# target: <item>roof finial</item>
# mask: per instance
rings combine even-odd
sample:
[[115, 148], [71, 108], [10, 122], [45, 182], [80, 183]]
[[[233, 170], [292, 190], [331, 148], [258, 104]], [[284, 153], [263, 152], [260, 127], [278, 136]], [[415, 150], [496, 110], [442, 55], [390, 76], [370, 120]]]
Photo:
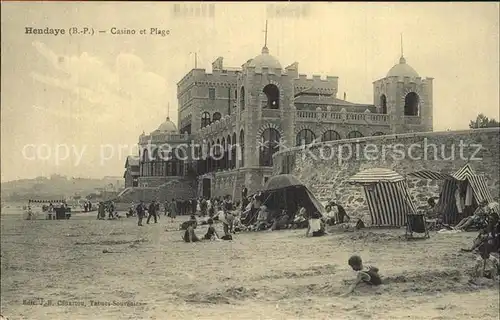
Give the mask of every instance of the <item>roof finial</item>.
[[400, 46], [401, 54], [399, 63], [401, 64], [405, 64], [406, 62], [405, 57], [404, 59], [403, 44], [403, 33], [401, 33], [400, 36]]
[[400, 37], [401, 45], [400, 43], [401, 49], [400, 47], [401, 51], [401, 57], [402, 57], [404, 56], [403, 51], [403, 35], [401, 32]]
[[268, 29], [268, 20], [266, 20], [266, 26], [264, 31], [262, 32], [265, 32], [265, 40], [264, 47], [262, 49], [262, 54], [266, 54], [270, 52], [269, 51], [267, 47], [267, 43]]
[[267, 47], [267, 43], [268, 27], [268, 20], [266, 20], [265, 35], [265, 40], [264, 47]]
[[167, 118], [165, 119], [169, 120], [169, 114], [170, 104], [168, 101], [167, 106]]

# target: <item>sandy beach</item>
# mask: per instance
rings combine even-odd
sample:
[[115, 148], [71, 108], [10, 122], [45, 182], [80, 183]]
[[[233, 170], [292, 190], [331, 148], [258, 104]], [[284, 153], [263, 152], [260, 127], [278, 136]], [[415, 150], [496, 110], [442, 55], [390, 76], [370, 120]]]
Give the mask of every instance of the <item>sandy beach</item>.
[[[471, 283], [468, 273], [474, 264], [475, 254], [458, 252], [460, 248], [469, 246], [476, 233], [440, 234], [433, 232], [427, 241], [403, 241], [404, 229], [378, 230], [372, 229], [354, 232], [333, 231], [323, 238], [304, 238], [305, 230], [292, 230], [237, 234], [232, 241], [208, 242], [190, 244], [182, 242], [177, 221], [174, 225], [163, 215], [158, 223], [137, 227], [135, 218], [124, 218], [118, 221], [97, 221], [93, 214], [77, 214], [67, 221], [24, 220], [11, 209], [4, 209], [1, 218], [1, 313], [11, 319], [320, 319], [497, 319], [499, 304], [498, 284], [490, 280]], [[349, 255], [361, 254], [365, 263], [378, 266], [385, 283], [378, 288], [361, 287], [349, 297], [340, 297], [356, 275], [347, 265]], [[207, 227], [199, 226], [196, 232], [201, 236]]]

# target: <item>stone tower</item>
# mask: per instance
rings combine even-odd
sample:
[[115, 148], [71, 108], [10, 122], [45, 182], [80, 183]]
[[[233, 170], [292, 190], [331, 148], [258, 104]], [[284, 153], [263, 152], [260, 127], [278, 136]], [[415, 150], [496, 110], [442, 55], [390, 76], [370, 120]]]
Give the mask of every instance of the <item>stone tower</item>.
[[407, 62], [402, 53], [399, 62], [391, 68], [385, 77], [373, 82], [374, 104], [377, 108], [378, 113], [387, 114], [392, 133], [427, 132], [433, 130], [433, 78], [428, 78], [422, 79], [418, 74]]
[[[283, 145], [292, 146], [294, 142], [294, 131], [295, 117], [293, 72], [289, 75], [282, 67], [278, 59], [269, 54], [269, 50], [265, 43], [260, 55], [247, 61], [242, 67], [242, 71], [237, 80], [238, 96], [238, 116], [241, 121], [238, 122], [238, 143], [244, 146], [243, 160], [239, 164], [239, 168], [247, 169], [245, 183], [250, 189], [252, 185], [261, 185], [272, 172], [272, 162], [270, 162], [269, 152], [273, 153], [278, 151]], [[269, 148], [267, 157], [261, 155], [263, 148]], [[271, 137], [271, 141], [265, 141], [266, 137]], [[244, 140], [240, 141], [242, 135]]]

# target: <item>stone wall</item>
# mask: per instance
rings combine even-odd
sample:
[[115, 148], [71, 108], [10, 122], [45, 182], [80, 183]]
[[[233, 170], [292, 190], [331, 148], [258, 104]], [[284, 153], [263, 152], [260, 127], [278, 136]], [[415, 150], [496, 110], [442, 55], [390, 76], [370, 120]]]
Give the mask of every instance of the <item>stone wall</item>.
[[137, 203], [141, 200], [149, 202], [155, 199], [162, 202], [166, 200], [170, 200], [173, 198], [187, 200], [196, 197], [196, 191], [192, 182], [188, 180], [180, 178], [173, 178], [157, 187], [140, 187], [128, 188], [118, 196], [117, 203], [129, 203], [133, 202]]
[[217, 197], [221, 197], [230, 194], [236, 202], [241, 200], [241, 193], [244, 185], [250, 194], [263, 190], [266, 176], [268, 178], [272, 176], [272, 168], [264, 167], [255, 167], [253, 168], [243, 168], [216, 172], [200, 176], [198, 180], [197, 195], [202, 196], [202, 183], [203, 178], [209, 178], [211, 181], [211, 194], [213, 198]]
[[[308, 150], [296, 148], [275, 154], [274, 162], [274, 174], [290, 173], [298, 177], [322, 201], [335, 199], [344, 205], [349, 214], [353, 216], [366, 216], [368, 211], [361, 187], [348, 184], [346, 180], [361, 170], [376, 167], [392, 169], [404, 176], [414, 171], [426, 169], [448, 173], [453, 173], [469, 162], [476, 172], [486, 175], [488, 185], [495, 199], [499, 199], [499, 128], [473, 130], [393, 135], [327, 142], [314, 145]], [[410, 178], [408, 182], [410, 190], [417, 206], [425, 205], [428, 197], [439, 195], [440, 182]], [[454, 161], [451, 157], [454, 149]], [[285, 164], [288, 157], [289, 165]], [[437, 146], [436, 153], [433, 146]]]

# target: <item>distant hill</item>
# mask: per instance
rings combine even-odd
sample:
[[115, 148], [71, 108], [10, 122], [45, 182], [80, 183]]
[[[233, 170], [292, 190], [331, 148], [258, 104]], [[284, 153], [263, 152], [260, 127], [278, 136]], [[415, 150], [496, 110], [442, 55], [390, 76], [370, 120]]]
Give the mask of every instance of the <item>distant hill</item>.
[[106, 177], [102, 179], [78, 178], [57, 175], [53, 175], [49, 178], [45, 177], [38, 177], [34, 179], [23, 179], [1, 183], [1, 195], [2, 201], [22, 201], [30, 199], [40, 199], [55, 200], [71, 198], [75, 196], [79, 196], [83, 198], [90, 194], [95, 194], [104, 191], [118, 191], [124, 188], [124, 179], [120, 177]]

